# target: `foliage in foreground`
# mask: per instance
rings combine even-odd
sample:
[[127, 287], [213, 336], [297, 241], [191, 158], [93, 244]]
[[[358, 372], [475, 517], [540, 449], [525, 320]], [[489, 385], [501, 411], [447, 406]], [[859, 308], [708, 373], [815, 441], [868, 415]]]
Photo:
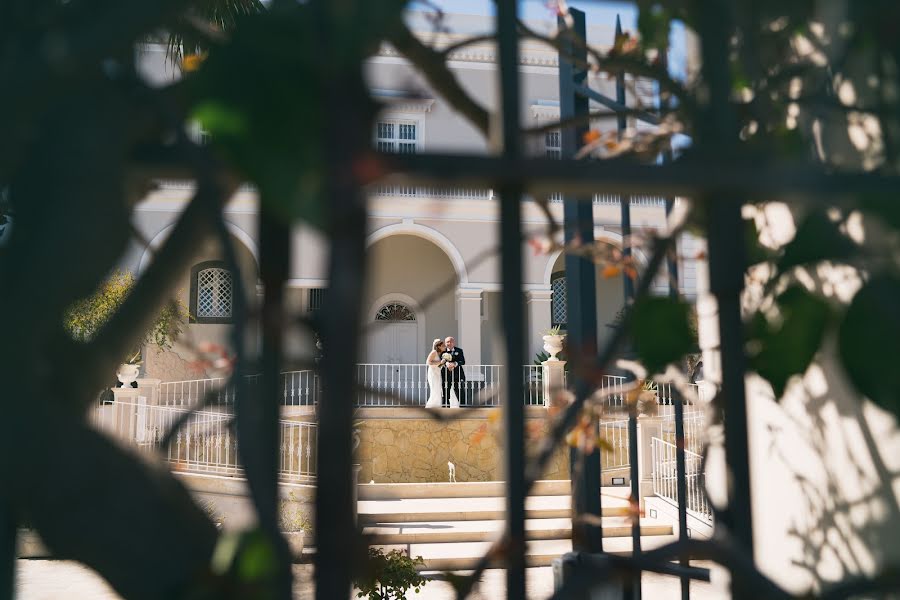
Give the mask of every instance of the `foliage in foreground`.
[[418, 593], [427, 580], [419, 574], [415, 567], [424, 565], [424, 560], [420, 557], [412, 558], [400, 550], [392, 550], [385, 553], [382, 549], [369, 547], [366, 574], [355, 582], [360, 591], [356, 594], [358, 598], [366, 598], [370, 600], [405, 600], [406, 592], [412, 589]]

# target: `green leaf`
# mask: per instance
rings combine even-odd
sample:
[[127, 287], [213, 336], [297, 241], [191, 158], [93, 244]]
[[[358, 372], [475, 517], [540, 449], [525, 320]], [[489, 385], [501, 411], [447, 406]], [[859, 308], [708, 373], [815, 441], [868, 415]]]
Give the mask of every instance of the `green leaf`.
[[638, 358], [651, 374], [660, 372], [669, 364], [679, 360], [694, 349], [696, 344], [693, 332], [690, 325], [690, 306], [682, 301], [666, 297], [647, 297], [635, 303], [629, 329]]
[[637, 26], [643, 48], [651, 48], [664, 49], [668, 48], [670, 27], [673, 16], [669, 9], [658, 2], [650, 0], [642, 0], [638, 1], [639, 10]]
[[777, 156], [781, 158], [794, 159], [801, 159], [809, 153], [809, 146], [807, 142], [801, 134], [799, 128], [789, 129], [785, 126], [779, 126], [772, 131], [771, 137], [774, 142], [771, 147], [770, 153], [773, 149]]
[[854, 386], [872, 401], [900, 417], [900, 345], [900, 281], [897, 277], [881, 275], [873, 278], [863, 286], [853, 299], [840, 326], [839, 337], [839, 352], [841, 360]]
[[775, 299], [780, 312], [778, 320], [774, 323], [760, 313], [755, 314], [748, 327], [748, 354], [751, 368], [771, 383], [777, 397], [781, 397], [789, 379], [806, 371], [821, 345], [830, 317], [830, 308], [823, 299], [798, 286], [789, 288]]
[[880, 218], [888, 225], [896, 229], [900, 229], [900, 199], [894, 196], [865, 195], [860, 198], [860, 205], [863, 210]]
[[840, 231], [837, 224], [832, 221], [823, 212], [813, 212], [798, 227], [795, 237], [785, 246], [783, 254], [777, 264], [778, 272], [783, 273], [794, 267], [826, 260], [839, 261], [844, 260], [852, 256], [857, 250], [857, 245]]
[[248, 533], [245, 539], [245, 544], [237, 558], [236, 571], [241, 581], [251, 583], [272, 579], [275, 575], [277, 568], [277, 558], [272, 544], [266, 535], [260, 530], [255, 530]]
[[247, 127], [243, 114], [217, 101], [208, 101], [200, 104], [193, 113], [193, 117], [200, 122], [204, 129], [215, 137], [224, 136], [230, 136], [239, 137], [245, 134]]

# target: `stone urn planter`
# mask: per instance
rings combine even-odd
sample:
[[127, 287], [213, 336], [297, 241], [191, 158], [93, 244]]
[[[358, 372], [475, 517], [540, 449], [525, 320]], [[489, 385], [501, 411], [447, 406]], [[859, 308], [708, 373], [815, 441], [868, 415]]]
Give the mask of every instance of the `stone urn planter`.
[[133, 383], [137, 380], [140, 370], [140, 365], [136, 364], [125, 363], [120, 365], [117, 371], [117, 380], [122, 383], [122, 387], [133, 387]]
[[560, 360], [556, 356], [563, 348], [563, 341], [566, 335], [558, 334], [550, 334], [542, 336], [544, 343], [543, 348], [550, 356], [549, 361], [556, 361]]
[[291, 554], [295, 558], [299, 558], [303, 552], [305, 531], [300, 529], [299, 531], [286, 531], [282, 533], [286, 540]]
[[291, 491], [286, 498], [282, 499], [280, 506], [279, 515], [280, 529], [288, 545], [291, 554], [294, 559], [298, 559], [303, 551], [304, 545], [304, 537], [307, 531], [311, 530], [311, 524], [306, 515], [293, 491]]

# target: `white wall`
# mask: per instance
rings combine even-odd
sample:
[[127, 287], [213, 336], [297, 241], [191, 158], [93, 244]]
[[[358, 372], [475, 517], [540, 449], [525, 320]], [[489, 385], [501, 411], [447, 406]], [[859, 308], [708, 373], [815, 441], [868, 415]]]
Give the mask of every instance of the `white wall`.
[[[848, 381], [839, 362], [833, 338], [828, 340], [806, 373], [790, 381], [783, 399], [776, 401], [771, 385], [752, 373], [747, 376], [747, 413], [755, 554], [756, 563], [765, 574], [797, 595], [855, 575], [873, 575], [885, 566], [900, 564], [900, 466], [900, 432], [896, 419], [860, 396]], [[708, 294], [708, 275], [705, 262], [699, 261], [698, 266], [700, 344], [704, 351], [704, 376], [713, 383], [721, 380], [716, 302]], [[845, 270], [824, 266], [806, 271], [805, 285], [826, 296], [851, 297], [859, 281]], [[718, 434], [713, 434], [706, 479], [711, 499], [721, 506], [725, 503], [724, 455]], [[783, 209], [770, 221], [783, 230], [774, 236], [786, 242], [794, 232], [791, 214]], [[749, 277], [751, 288], [744, 296], [745, 310], [752, 310], [760, 291]]]
[[[450, 261], [440, 248], [428, 241], [418, 237], [407, 235], [386, 237], [372, 245], [368, 251], [369, 270], [366, 293], [363, 302], [364, 318], [368, 318], [378, 299], [390, 294], [403, 294], [410, 297], [421, 306], [425, 323], [424, 344], [419, 353], [423, 363], [430, 349], [431, 340], [438, 337], [458, 336], [455, 296], [457, 284], [456, 273]], [[449, 282], [448, 288], [437, 296], [431, 305], [422, 306], [427, 298]], [[368, 356], [367, 362], [384, 362], [384, 357]]]

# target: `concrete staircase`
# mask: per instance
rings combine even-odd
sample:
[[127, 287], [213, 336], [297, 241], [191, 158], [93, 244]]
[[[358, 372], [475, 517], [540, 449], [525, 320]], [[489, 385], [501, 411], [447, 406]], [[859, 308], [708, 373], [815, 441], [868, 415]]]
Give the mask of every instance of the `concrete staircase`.
[[[359, 486], [359, 519], [364, 531], [375, 545], [388, 549], [401, 547], [412, 556], [422, 556], [425, 562], [424, 570], [470, 570], [500, 534], [504, 526], [504, 484], [500, 482], [477, 482], [472, 483], [388, 484], [363, 484]], [[554, 559], [571, 550], [569, 481], [540, 481], [526, 502], [527, 559], [529, 566], [549, 566]], [[628, 517], [628, 489], [620, 487], [603, 488], [603, 525], [605, 551], [624, 554], [631, 552], [631, 526]], [[671, 524], [651, 519], [641, 518], [642, 548], [650, 549], [675, 540]]]

